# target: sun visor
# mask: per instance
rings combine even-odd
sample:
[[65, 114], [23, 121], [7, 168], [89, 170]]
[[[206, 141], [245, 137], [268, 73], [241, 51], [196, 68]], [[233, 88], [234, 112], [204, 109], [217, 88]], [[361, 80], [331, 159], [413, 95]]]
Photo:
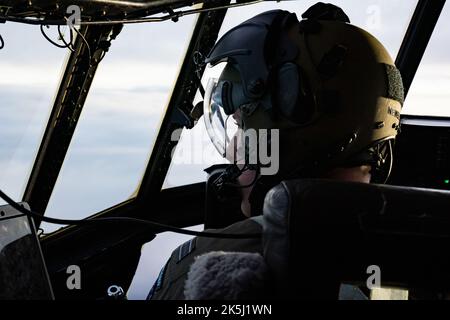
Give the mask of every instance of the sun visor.
[[214, 65], [223, 61], [227, 61], [237, 65], [242, 78], [244, 92], [247, 97], [253, 99], [261, 98], [265, 92], [271, 67], [280, 63], [294, 60], [298, 54], [298, 48], [288, 40], [287, 35], [281, 31], [292, 26], [298, 22], [296, 15], [284, 10], [272, 10], [256, 16], [246, 21], [227, 32], [216, 44], [206, 58], [205, 62]]

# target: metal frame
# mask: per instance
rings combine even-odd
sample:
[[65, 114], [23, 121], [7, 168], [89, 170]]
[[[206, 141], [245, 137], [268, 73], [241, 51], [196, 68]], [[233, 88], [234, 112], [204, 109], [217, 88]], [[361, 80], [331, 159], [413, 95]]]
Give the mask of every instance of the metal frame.
[[397, 56], [396, 64], [402, 75], [406, 98], [408, 92], [431, 37], [446, 1], [447, 0], [419, 0]]
[[100, 27], [84, 27], [79, 31], [81, 35], [76, 38], [73, 51], [70, 55], [54, 103], [48, 123], [42, 140], [22, 200], [28, 203], [34, 211], [44, 214], [46, 208], [61, 168], [92, 82], [101, 56], [106, 52], [105, 42], [113, 31], [120, 32], [120, 28], [108, 26]]
[[162, 8], [169, 8], [173, 9], [203, 1], [201, 0], [193, 0], [188, 2], [185, 0], [149, 0], [145, 1], [139, 0], [61, 0], [57, 2], [52, 0], [38, 0], [28, 1], [6, 0], [0, 0], [0, 7], [9, 8], [9, 15], [16, 17], [47, 17], [50, 19], [61, 19], [67, 14], [64, 10], [71, 5], [76, 5], [82, 8], [82, 13], [83, 17], [94, 17], [100, 19], [105, 19], [143, 16], [162, 11]]

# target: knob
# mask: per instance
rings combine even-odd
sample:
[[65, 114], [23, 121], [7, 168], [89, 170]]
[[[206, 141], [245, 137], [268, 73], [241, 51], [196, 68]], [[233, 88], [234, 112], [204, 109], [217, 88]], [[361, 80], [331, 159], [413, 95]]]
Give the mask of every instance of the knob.
[[108, 297], [114, 299], [119, 299], [124, 298], [125, 294], [123, 288], [117, 285], [111, 285], [107, 290]]

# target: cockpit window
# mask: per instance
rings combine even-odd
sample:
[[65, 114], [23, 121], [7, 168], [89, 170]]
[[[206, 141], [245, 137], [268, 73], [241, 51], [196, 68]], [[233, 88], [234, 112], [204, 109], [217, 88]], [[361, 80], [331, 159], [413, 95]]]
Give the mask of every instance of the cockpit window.
[[[92, 85], [48, 206], [45, 215], [77, 219], [83, 218], [129, 199], [138, 188], [171, 93], [193, 28], [195, 16], [186, 16], [175, 23], [171, 21], [152, 23], [125, 25], [98, 68]], [[55, 226], [42, 223], [46, 232], [54, 230]]]
[[[342, 8], [350, 18], [351, 23], [364, 29], [376, 36], [390, 52], [391, 56], [395, 59], [417, 4], [417, 0], [340, 0], [330, 2]], [[215, 150], [209, 138], [202, 118], [194, 129], [183, 131], [163, 187], [167, 188], [204, 181], [206, 177], [203, 169], [211, 165], [225, 162]], [[281, 9], [296, 13], [298, 18], [311, 6], [317, 3], [317, 0], [308, 0], [306, 1], [284, 1], [280, 2], [270, 1], [228, 10], [219, 34], [219, 38], [229, 30], [244, 21], [258, 14], [268, 10]], [[207, 74], [209, 70], [205, 70], [204, 79], [210, 78]], [[207, 82], [202, 84], [206, 86]]]
[[[0, 117], [1, 121], [0, 130], [0, 188], [15, 200], [20, 201], [30, 173], [49, 115], [67, 52], [52, 45], [42, 36], [39, 27], [8, 22], [0, 25], [0, 33], [4, 41], [4, 48], [0, 50]], [[5, 203], [0, 198], [0, 204]]]
[[450, 117], [450, 47], [449, 43], [450, 37], [450, 4], [446, 3], [436, 26], [413, 81], [406, 100], [403, 112], [405, 114], [432, 116]]

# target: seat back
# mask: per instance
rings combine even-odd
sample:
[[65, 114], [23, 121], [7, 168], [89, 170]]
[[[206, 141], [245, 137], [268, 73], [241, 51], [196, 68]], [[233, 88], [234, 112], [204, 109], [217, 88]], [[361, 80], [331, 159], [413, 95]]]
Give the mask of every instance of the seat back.
[[269, 191], [265, 199], [264, 210], [264, 232], [263, 237], [264, 255], [269, 266], [277, 279], [280, 291], [292, 296], [311, 298], [336, 298], [340, 282], [365, 284], [373, 269], [367, 269], [372, 266], [380, 269], [380, 279], [383, 286], [403, 287], [442, 291], [450, 290], [450, 257], [447, 253], [450, 243], [450, 192], [446, 191], [323, 180], [292, 180], [283, 182]]

